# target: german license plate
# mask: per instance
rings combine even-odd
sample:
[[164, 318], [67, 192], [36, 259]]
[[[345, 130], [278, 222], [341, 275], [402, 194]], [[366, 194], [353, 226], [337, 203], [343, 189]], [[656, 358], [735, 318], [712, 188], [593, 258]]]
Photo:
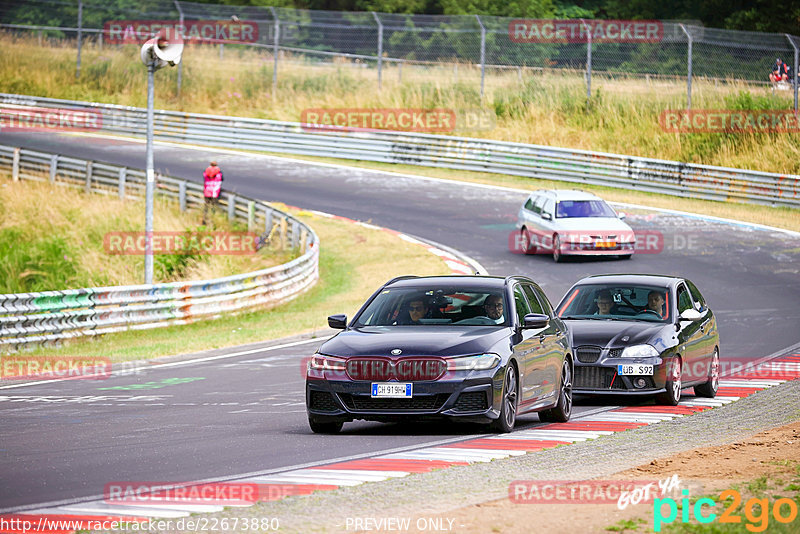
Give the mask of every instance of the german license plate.
[[618, 364], [617, 369], [618, 375], [653, 375], [654, 371], [654, 365], [638, 364]]
[[597, 241], [595, 246], [597, 247], [595, 248], [615, 248], [617, 245], [616, 241]]
[[389, 383], [371, 383], [371, 398], [411, 398], [413, 390], [412, 383], [402, 383], [393, 382]]

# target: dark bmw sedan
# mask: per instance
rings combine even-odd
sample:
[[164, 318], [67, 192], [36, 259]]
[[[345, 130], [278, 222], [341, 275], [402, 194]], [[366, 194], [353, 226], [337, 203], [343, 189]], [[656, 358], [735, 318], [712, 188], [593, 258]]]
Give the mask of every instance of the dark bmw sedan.
[[538, 412], [542, 420], [567, 421], [572, 409], [572, 358], [565, 324], [555, 314], [543, 291], [530, 279], [522, 277], [442, 276], [438, 277], [401, 277], [389, 281], [375, 292], [349, 323], [343, 314], [328, 317], [329, 326], [343, 330], [321, 346], [307, 366], [306, 401], [309, 423], [314, 432], [333, 433], [341, 430], [343, 423], [355, 420], [390, 421], [435, 418], [489, 423], [496, 431], [511, 432], [519, 413]]
[[684, 278], [650, 275], [598, 275], [582, 279], [567, 292], [556, 311], [570, 329], [576, 359], [573, 391], [582, 394], [612, 394], [655, 395], [658, 402], [674, 406], [679, 402], [682, 389], [692, 386], [698, 396], [715, 397], [719, 382], [719, 337], [715, 317], [699, 290], [692, 282]]

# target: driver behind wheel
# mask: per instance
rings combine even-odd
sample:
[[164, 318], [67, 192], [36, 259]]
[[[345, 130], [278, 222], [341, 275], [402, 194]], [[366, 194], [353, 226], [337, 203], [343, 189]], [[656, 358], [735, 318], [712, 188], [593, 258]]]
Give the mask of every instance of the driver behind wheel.
[[648, 297], [648, 302], [645, 311], [651, 311], [658, 314], [662, 319], [664, 315], [664, 310], [663, 309], [665, 301], [663, 294], [659, 291], [654, 290], [649, 292]]

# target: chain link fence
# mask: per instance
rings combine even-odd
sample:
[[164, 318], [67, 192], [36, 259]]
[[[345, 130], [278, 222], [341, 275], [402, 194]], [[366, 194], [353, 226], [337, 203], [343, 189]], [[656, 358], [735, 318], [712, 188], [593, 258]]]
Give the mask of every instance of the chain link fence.
[[[164, 2], [145, 0], [118, 8], [93, 0], [9, 0], [0, 7], [0, 28], [14, 32], [37, 32], [40, 39], [77, 39], [79, 75], [81, 43], [88, 39], [101, 46], [109, 37], [109, 21], [170, 21], [188, 25], [193, 21], [247, 22], [258, 28], [251, 40], [234, 44], [224, 39], [205, 40], [220, 48], [221, 56], [226, 46], [246, 46], [264, 49], [274, 60], [272, 73], [276, 91], [281, 61], [325, 62], [345, 58], [360, 66], [376, 69], [375, 78], [379, 88], [389, 68], [402, 80], [404, 65], [450, 67], [455, 81], [472, 81], [480, 68], [480, 93], [483, 97], [487, 71], [516, 71], [520, 77], [534, 71], [572, 72], [583, 76], [591, 99], [591, 76], [683, 80], [687, 83], [687, 107], [691, 107], [692, 78], [711, 80], [716, 84], [735, 82], [766, 86], [776, 58], [782, 58], [792, 69], [792, 84], [780, 84], [780, 89], [793, 90], [796, 111], [799, 36], [706, 28], [690, 21], [648, 21], [658, 24], [657, 36], [644, 39], [607, 32], [602, 21], [529, 21], [504, 17], [415, 15], [364, 12], [341, 12], [253, 6], [235, 6], [178, 1]], [[585, 27], [587, 34], [575, 39], [539, 36], [530, 39], [530, 29], [544, 30], [549, 22]], [[604, 21], [618, 24], [643, 21]]]

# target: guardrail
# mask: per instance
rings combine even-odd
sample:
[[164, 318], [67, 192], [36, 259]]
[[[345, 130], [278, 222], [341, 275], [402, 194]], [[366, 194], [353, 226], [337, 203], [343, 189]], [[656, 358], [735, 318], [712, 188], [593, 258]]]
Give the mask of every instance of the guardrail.
[[[559, 181], [606, 186], [712, 200], [755, 203], [776, 206], [800, 207], [800, 176], [779, 174], [536, 145], [441, 135], [386, 131], [347, 131], [330, 127], [318, 127], [290, 122], [157, 110], [155, 114], [155, 139], [161, 141], [282, 153], [408, 164], [461, 170], [482, 171]], [[53, 99], [0, 93], [0, 119], [5, 110], [29, 107], [92, 111], [100, 115], [97, 132], [142, 138], [145, 134], [146, 109], [114, 105]]]
[[[227, 209], [228, 217], [247, 223], [249, 231], [261, 234], [260, 245], [271, 235], [280, 239], [282, 248], [300, 247], [302, 255], [287, 263], [258, 271], [210, 280], [79, 289], [0, 295], [0, 350], [33, 343], [48, 343], [67, 338], [188, 323], [198, 318], [215, 318], [227, 313], [289, 301], [313, 286], [318, 278], [319, 242], [314, 230], [287, 213], [260, 202], [224, 190], [219, 203]], [[83, 189], [88, 192], [143, 198], [145, 187], [144, 171], [114, 165], [0, 145], [0, 170], [10, 171], [13, 180], [44, 181]], [[182, 210], [203, 205], [202, 185], [168, 176], [157, 176], [157, 194], [177, 199]]]

